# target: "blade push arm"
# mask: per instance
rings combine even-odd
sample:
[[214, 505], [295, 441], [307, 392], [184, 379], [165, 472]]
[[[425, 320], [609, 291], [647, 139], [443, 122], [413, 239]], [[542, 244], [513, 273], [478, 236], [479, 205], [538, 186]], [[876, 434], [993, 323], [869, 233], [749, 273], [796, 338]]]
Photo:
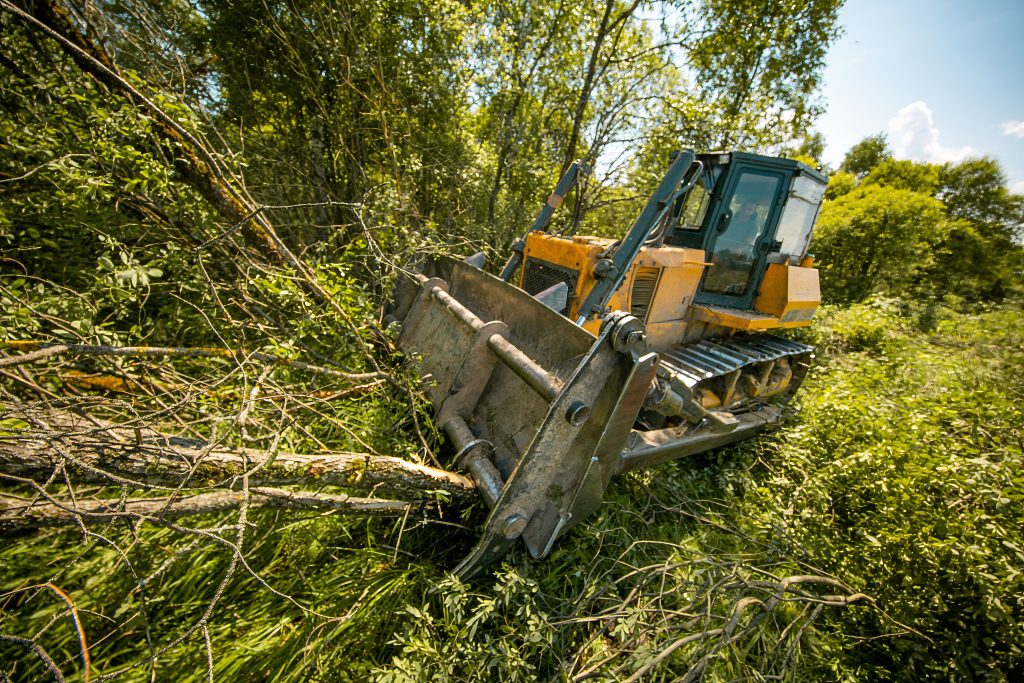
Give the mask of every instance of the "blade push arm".
[[627, 234], [615, 249], [611, 256], [598, 262], [595, 271], [598, 281], [589, 293], [579, 310], [579, 316], [576, 322], [579, 326], [592, 316], [602, 314], [605, 306], [612, 295], [620, 286], [627, 271], [665, 210], [679, 194], [679, 187], [697, 156], [692, 150], [684, 150], [676, 156], [668, 171]]
[[[564, 198], [576, 185], [580, 177], [589, 173], [589, 167], [577, 161], [572, 163], [560, 180], [527, 233], [546, 230], [554, 211], [560, 207]], [[523, 251], [526, 243], [524, 238], [517, 239], [513, 246], [513, 253], [501, 272], [500, 278], [508, 283], [523, 261]]]

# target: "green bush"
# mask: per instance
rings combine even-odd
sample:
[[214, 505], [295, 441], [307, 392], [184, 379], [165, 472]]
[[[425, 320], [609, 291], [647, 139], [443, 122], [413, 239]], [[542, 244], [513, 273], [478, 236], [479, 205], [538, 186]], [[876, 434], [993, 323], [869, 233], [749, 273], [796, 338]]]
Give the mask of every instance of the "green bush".
[[809, 332], [810, 339], [819, 349], [828, 353], [858, 352], [865, 351], [878, 352], [897, 347], [905, 337], [907, 321], [901, 315], [907, 308], [901, 300], [881, 297], [873, 297], [862, 303], [854, 304], [847, 307], [824, 306], [819, 313], [814, 328]]
[[[826, 366], [817, 368], [801, 391], [799, 417], [775, 437], [778, 450], [770, 484], [757, 487], [745, 503], [746, 511], [779, 534], [790, 551], [876, 598], [882, 614], [855, 610], [832, 614], [834, 634], [845, 644], [841, 666], [870, 680], [1018, 680], [1024, 671], [1024, 492], [1024, 381], [1022, 377], [1024, 323], [1019, 309], [1009, 308], [969, 315], [938, 312], [933, 337], [910, 332], [914, 320], [866, 305], [826, 315], [838, 347], [858, 351], [855, 359], [834, 355]], [[903, 343], [892, 344], [898, 329]]]

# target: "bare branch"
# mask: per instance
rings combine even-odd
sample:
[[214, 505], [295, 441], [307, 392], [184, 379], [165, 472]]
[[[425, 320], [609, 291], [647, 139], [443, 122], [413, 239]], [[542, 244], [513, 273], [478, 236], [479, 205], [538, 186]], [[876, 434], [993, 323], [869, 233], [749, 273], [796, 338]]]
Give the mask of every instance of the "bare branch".
[[[130, 499], [123, 502], [119, 499], [61, 500], [46, 502], [0, 493], [0, 534], [10, 534], [43, 527], [61, 526], [75, 523], [80, 519], [95, 519], [107, 521], [120, 517], [135, 519], [151, 517], [174, 517], [236, 509], [241, 502], [241, 492], [227, 490], [206, 493], [175, 499], [162, 498]], [[323, 510], [341, 512], [345, 514], [399, 516], [406, 514], [414, 505], [402, 501], [305, 492], [269, 487], [254, 487], [251, 491], [254, 497], [251, 504], [258, 507]]]
[[390, 375], [384, 372], [350, 373], [323, 367], [262, 352], [248, 351], [244, 349], [232, 349], [209, 347], [152, 347], [140, 346], [122, 347], [75, 344], [57, 344], [32, 341], [13, 340], [1, 342], [8, 347], [32, 352], [19, 356], [0, 357], [0, 367], [3, 367], [42, 360], [51, 356], [67, 353], [77, 355], [159, 357], [165, 356], [193, 358], [197, 357], [208, 358], [217, 357], [230, 358], [238, 361], [251, 360], [278, 364], [331, 377], [355, 381], [368, 382], [383, 379], [390, 379]]

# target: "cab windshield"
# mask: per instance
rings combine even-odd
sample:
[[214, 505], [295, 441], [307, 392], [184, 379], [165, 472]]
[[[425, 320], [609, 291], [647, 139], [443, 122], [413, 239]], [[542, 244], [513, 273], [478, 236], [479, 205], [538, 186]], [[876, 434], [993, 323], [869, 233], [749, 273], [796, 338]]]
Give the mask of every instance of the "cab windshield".
[[757, 258], [756, 245], [767, 228], [772, 208], [783, 178], [780, 174], [755, 171], [742, 171], [730, 201], [724, 229], [714, 238], [709, 259], [711, 265], [701, 287], [706, 292], [740, 297], [748, 292]]

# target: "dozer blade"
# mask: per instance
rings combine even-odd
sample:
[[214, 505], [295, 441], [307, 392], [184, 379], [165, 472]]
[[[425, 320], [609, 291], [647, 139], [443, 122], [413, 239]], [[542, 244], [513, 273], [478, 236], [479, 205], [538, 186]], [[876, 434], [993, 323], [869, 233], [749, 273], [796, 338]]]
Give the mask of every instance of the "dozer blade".
[[389, 319], [400, 323], [399, 348], [417, 358], [438, 422], [457, 450], [450, 465], [469, 472], [490, 510], [480, 541], [455, 572], [465, 577], [496, 561], [521, 537], [533, 557], [545, 557], [558, 537], [599, 506], [610, 477], [621, 467], [621, 452], [655, 374], [658, 355], [631, 349], [623, 323], [637, 322], [629, 316], [610, 318], [597, 338], [521, 290], [469, 264], [445, 258], [429, 260], [420, 274], [399, 281]]

